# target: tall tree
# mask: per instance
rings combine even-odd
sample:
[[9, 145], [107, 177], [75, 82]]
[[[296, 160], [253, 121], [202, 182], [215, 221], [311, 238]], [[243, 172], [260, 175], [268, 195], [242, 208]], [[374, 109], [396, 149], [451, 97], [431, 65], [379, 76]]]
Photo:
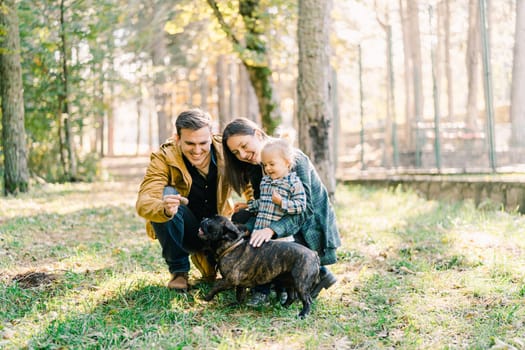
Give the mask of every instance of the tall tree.
[[333, 123], [331, 101], [332, 96], [330, 83], [329, 36], [329, 19], [332, 1], [299, 0], [297, 36], [299, 52], [297, 88], [297, 98], [299, 129], [299, 145], [311, 158], [317, 169], [332, 199], [335, 193], [335, 180], [332, 163], [332, 131]]
[[64, 144], [67, 155], [67, 160], [65, 163], [65, 173], [68, 180], [77, 180], [77, 170], [76, 149], [73, 137], [72, 124], [72, 120], [73, 116], [71, 112], [70, 89], [68, 58], [70, 53], [66, 27], [66, 18], [65, 20], [66, 11], [65, 0], [61, 0], [60, 5], [60, 39], [61, 43], [60, 47], [62, 71], [61, 76], [62, 88], [59, 94], [59, 105], [61, 106], [60, 110], [59, 123], [64, 125]]
[[467, 105], [466, 126], [471, 129], [475, 129], [478, 117], [478, 108], [477, 108], [480, 77], [480, 35], [479, 28], [480, 24], [479, 13], [479, 0], [469, 0], [469, 12], [467, 44], [466, 59], [467, 77], [468, 81], [467, 100]]
[[404, 137], [405, 147], [409, 150], [414, 148], [413, 127], [413, 123], [415, 118], [413, 106], [414, 104], [414, 96], [412, 92], [413, 81], [412, 76], [412, 52], [411, 54], [412, 46], [410, 43], [410, 38], [411, 34], [407, 10], [403, 0], [399, 0], [399, 8], [401, 21], [403, 42], [404, 62], [404, 84], [405, 106], [404, 105], [405, 113], [405, 122]]
[[217, 59], [216, 67], [217, 77], [218, 112], [219, 126], [220, 131], [225, 127], [229, 120], [227, 113], [226, 88], [225, 57], [224, 55], [220, 55]]
[[4, 156], [4, 194], [15, 194], [28, 191], [29, 175], [27, 164], [26, 136], [24, 125], [24, 105], [20, 58], [20, 43], [17, 12], [14, 0], [0, 0], [0, 93], [2, 112], [2, 144]]
[[[18, 14], [21, 22], [20, 27], [22, 63], [25, 101], [25, 121], [30, 149], [28, 160], [32, 173], [48, 181], [66, 181], [72, 178], [86, 176], [91, 167], [77, 166], [77, 177], [68, 170], [68, 159], [76, 154], [73, 148], [82, 147], [81, 137], [93, 137], [91, 126], [99, 127], [99, 138], [91, 145], [99, 145], [102, 152], [102, 135], [108, 135], [102, 127], [106, 111], [111, 111], [110, 104], [103, 103], [111, 94], [107, 88], [109, 79], [114, 82], [118, 81], [116, 74], [109, 74], [112, 52], [108, 47], [112, 43], [115, 24], [119, 16], [113, 0], [81, 1], [61, 0], [43, 1], [19, 0]], [[81, 164], [83, 156], [69, 161]], [[73, 151], [67, 154], [67, 146], [70, 142]], [[64, 133], [69, 128], [68, 142]], [[67, 118], [68, 127], [64, 128]]]
[[239, 116], [242, 116], [252, 120], [257, 123], [261, 122], [259, 114], [259, 110], [257, 100], [254, 89], [250, 82], [245, 66], [241, 63], [239, 65], [239, 69], [238, 78], [240, 94], [239, 99]]
[[[389, 168], [394, 160], [394, 135], [393, 135], [395, 119], [395, 108], [393, 60], [392, 43], [392, 27], [390, 21], [390, 9], [389, 4], [387, 1], [382, 11], [376, 6], [376, 18], [380, 26], [385, 32], [386, 43], [385, 60], [385, 64], [387, 68], [386, 73], [386, 80], [387, 94], [386, 105], [385, 134], [383, 144], [382, 166]], [[385, 12], [382, 19], [380, 12]]]
[[420, 26], [418, 0], [407, 0], [407, 12], [410, 30], [409, 39], [411, 48], [410, 52], [412, 57], [411, 59], [412, 67], [411, 65], [413, 83], [412, 88], [413, 88], [414, 102], [413, 108], [414, 112], [416, 128], [415, 139], [416, 166], [421, 166], [421, 133], [419, 129], [418, 123], [423, 120], [424, 103], [423, 92], [422, 60], [421, 55], [421, 49]]
[[525, 101], [525, 0], [516, 0], [516, 13], [515, 36], [513, 64], [510, 116], [512, 128], [511, 135], [511, 145], [515, 147], [525, 147], [525, 104], [522, 102]]
[[413, 92], [416, 100], [414, 102], [415, 118], [421, 118], [423, 113], [422, 78], [422, 69], [421, 46], [419, 11], [419, 4], [417, 0], [411, 0], [406, 2], [410, 33], [410, 44], [411, 48], [410, 52], [412, 57], [412, 67], [414, 84], [413, 88]]
[[422, 120], [424, 108], [422, 69], [421, 46], [418, 0], [399, 0], [403, 36], [405, 68], [405, 98], [406, 126], [405, 131], [406, 143], [409, 150], [415, 150], [415, 166], [421, 166], [421, 150], [420, 133], [418, 129], [418, 122]]
[[149, 54], [150, 53], [154, 71], [153, 88], [157, 114], [159, 139], [160, 144], [164, 142], [171, 136], [173, 131], [168, 109], [168, 94], [165, 85], [169, 74], [166, 59], [168, 57], [166, 33], [164, 27], [167, 20], [166, 14], [168, 10], [166, 2], [154, 0], [150, 0], [151, 15], [151, 25], [153, 29], [152, 36], [152, 41]]
[[448, 116], [449, 120], [453, 120], [454, 110], [454, 98], [452, 74], [451, 53], [450, 41], [451, 33], [451, 28], [450, 19], [451, 15], [450, 6], [450, 0], [444, 0], [444, 7], [442, 16], [443, 20], [444, 33], [443, 44], [444, 55], [445, 59], [444, 68], [447, 81], [447, 106]]
[[[137, 74], [150, 92], [154, 105], [154, 111], [157, 121], [158, 128], [157, 130], [159, 143], [163, 143], [170, 137], [173, 130], [171, 121], [173, 85], [173, 81], [178, 80], [178, 76], [173, 76], [173, 71], [179, 66], [180, 58], [185, 54], [189, 56], [188, 49], [182, 50], [175, 39], [176, 35], [171, 35], [167, 29], [167, 24], [173, 13], [178, 1], [150, 0], [144, 1], [138, 0], [120, 1], [121, 6], [125, 6], [128, 10], [122, 25], [123, 34], [119, 44], [129, 57], [129, 62], [138, 67]], [[109, 124], [113, 118], [108, 118]], [[135, 90], [135, 95], [140, 93]], [[174, 51], [179, 53], [178, 57]]]
[[242, 19], [244, 27], [244, 36], [240, 37], [235, 30], [226, 20], [223, 11], [215, 0], [207, 0], [207, 1], [225, 34], [232, 43], [239, 57], [246, 68], [251, 83], [254, 88], [258, 101], [263, 127], [270, 135], [281, 122], [281, 118], [279, 106], [273, 86], [272, 75], [272, 71], [269, 64], [266, 39], [269, 35], [265, 19], [268, 18], [264, 8], [259, 0], [240, 0], [238, 12]]
[[230, 119], [234, 117], [238, 116], [237, 111], [237, 107], [239, 103], [238, 94], [237, 84], [238, 80], [237, 74], [238, 70], [238, 66], [235, 60], [230, 59], [228, 66], [228, 87], [229, 93], [228, 114]]

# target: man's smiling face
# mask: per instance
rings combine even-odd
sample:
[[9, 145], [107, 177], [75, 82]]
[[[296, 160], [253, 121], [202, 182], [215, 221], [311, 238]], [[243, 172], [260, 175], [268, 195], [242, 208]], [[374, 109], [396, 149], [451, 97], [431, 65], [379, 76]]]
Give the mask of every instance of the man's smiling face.
[[191, 164], [198, 168], [200, 168], [207, 165], [211, 147], [211, 131], [209, 127], [204, 127], [197, 130], [185, 129], [181, 129], [180, 133], [177, 137], [177, 142], [181, 148], [182, 152]]

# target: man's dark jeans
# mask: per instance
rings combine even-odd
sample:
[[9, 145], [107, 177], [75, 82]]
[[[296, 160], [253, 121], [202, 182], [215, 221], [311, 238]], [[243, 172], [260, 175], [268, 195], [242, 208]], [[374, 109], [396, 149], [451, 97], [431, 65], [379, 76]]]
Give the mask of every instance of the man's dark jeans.
[[[200, 223], [187, 206], [181, 205], [173, 218], [166, 222], [162, 223], [158, 223], [152, 222], [157, 238], [162, 248], [162, 255], [168, 265], [170, 273], [181, 272], [188, 272], [190, 269], [189, 256], [189, 252], [201, 250], [203, 245], [198, 237], [198, 232]], [[170, 186], [164, 188], [163, 195], [179, 194], [177, 190]]]

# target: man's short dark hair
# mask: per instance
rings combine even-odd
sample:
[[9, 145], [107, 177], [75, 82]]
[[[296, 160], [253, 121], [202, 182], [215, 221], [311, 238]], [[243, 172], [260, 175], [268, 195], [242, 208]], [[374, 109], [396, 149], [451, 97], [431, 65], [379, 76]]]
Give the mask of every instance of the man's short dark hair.
[[178, 116], [176, 120], [175, 124], [177, 135], [181, 136], [181, 129], [188, 129], [196, 131], [202, 128], [207, 127], [212, 128], [212, 122], [209, 113], [197, 108], [181, 112]]

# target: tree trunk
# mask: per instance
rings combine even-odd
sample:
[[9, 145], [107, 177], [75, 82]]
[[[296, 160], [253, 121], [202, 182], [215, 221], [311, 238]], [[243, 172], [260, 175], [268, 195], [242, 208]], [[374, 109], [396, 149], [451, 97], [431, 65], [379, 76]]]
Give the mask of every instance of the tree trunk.
[[104, 104], [104, 74], [102, 71], [102, 62], [97, 62], [93, 61], [93, 71], [102, 72], [98, 75], [98, 79], [95, 79], [93, 83], [93, 92], [92, 90], [93, 100], [96, 107], [97, 108], [93, 108], [93, 113], [92, 113], [94, 124], [95, 133], [92, 148], [92, 152], [98, 153], [100, 157], [104, 157], [104, 112], [105, 108], [103, 108]]
[[298, 97], [299, 144], [301, 149], [311, 158], [332, 199], [335, 193], [335, 180], [332, 164], [332, 134], [331, 130], [333, 121], [332, 115], [331, 100], [329, 48], [329, 18], [331, 1], [299, 0], [298, 41], [299, 55], [297, 89]]
[[513, 63], [511, 101], [510, 115], [511, 123], [511, 146], [521, 148], [525, 147], [525, 103], [522, 101], [525, 101], [525, 0], [518, 0], [516, 3], [516, 8], [515, 41]]
[[136, 127], [137, 125], [136, 140], [136, 149], [135, 154], [137, 157], [140, 153], [140, 146], [142, 130], [141, 126], [142, 122], [142, 108], [143, 102], [142, 97], [141, 98], [140, 96], [136, 102], [137, 118], [137, 122]]
[[115, 95], [111, 95], [109, 98], [109, 106], [107, 114], [107, 153], [110, 157], [115, 155], [115, 125], [114, 120], [115, 122], [114, 114], [113, 97], [111, 97]]
[[159, 143], [161, 144], [165, 142], [171, 135], [173, 128], [170, 123], [168, 116], [166, 112], [166, 98], [165, 94], [163, 90], [163, 86], [157, 81], [154, 87], [154, 96], [155, 108], [157, 115], [158, 133]]
[[477, 98], [479, 86], [480, 74], [480, 43], [479, 20], [479, 9], [478, 0], [469, 0], [469, 22], [467, 42], [466, 63], [468, 84], [467, 109], [466, 121], [465, 121], [467, 128], [474, 130], [476, 127], [478, 117]]
[[208, 111], [208, 78], [206, 66], [205, 66], [201, 69], [200, 80], [200, 97], [201, 97], [200, 101], [200, 106], [202, 110]]
[[[104, 157], [106, 154], [106, 142], [104, 136], [105, 124], [105, 113], [102, 112], [98, 117], [97, 137], [97, 145], [99, 145], [99, 153], [100, 157]], [[104, 96], [101, 96], [101, 100], [104, 100]]]
[[228, 66], [228, 77], [229, 89], [228, 87], [229, 95], [229, 100], [228, 119], [230, 119], [237, 116], [238, 97], [238, 93], [237, 89], [238, 85], [238, 80], [236, 75], [237, 71], [237, 64], [234, 59], [230, 59]]
[[249, 96], [250, 96], [248, 87], [249, 83], [246, 70], [243, 64], [238, 64], [238, 71], [239, 97], [238, 112], [238, 116], [241, 117], [249, 118]]
[[[187, 82], [187, 103], [185, 103], [189, 106], [194, 106], [194, 98], [195, 82], [191, 79], [190, 74], [190, 70], [187, 70], [186, 80]], [[175, 109], [176, 103], [172, 103], [176, 102], [176, 98], [175, 101], [172, 98], [172, 102], [170, 106], [170, 115], [171, 115], [175, 114], [173, 113]]]
[[166, 54], [166, 40], [164, 28], [164, 22], [162, 19], [165, 14], [164, 6], [152, 0], [152, 24], [156, 29], [154, 32], [153, 43], [151, 51], [151, 57], [155, 74], [153, 80], [153, 84], [155, 108], [157, 114], [158, 130], [159, 143], [162, 144], [169, 138], [174, 130], [166, 108], [168, 101], [164, 85], [166, 81], [167, 68], [164, 61]]
[[2, 144], [4, 156], [4, 195], [28, 192], [29, 174], [27, 163], [26, 135], [24, 125], [24, 109], [23, 90], [20, 59], [20, 43], [18, 21], [15, 0], [5, 0], [0, 3], [0, 27], [4, 31], [0, 41], [0, 94], [2, 114]]
[[217, 79], [217, 90], [218, 100], [218, 113], [219, 127], [221, 131], [227, 125], [227, 104], [225, 90], [226, 90], [225, 63], [225, 59], [224, 55], [220, 55], [217, 59], [216, 67]]
[[[439, 2], [435, 6], [429, 5], [429, 14], [430, 36], [431, 37], [430, 44], [432, 51], [433, 39], [435, 37], [435, 53], [430, 55], [436, 59], [432, 66], [435, 74], [435, 84], [439, 93], [440, 105], [442, 102], [442, 95], [441, 93], [443, 85], [443, 75], [444, 69], [442, 62], [444, 61], [443, 56], [444, 48], [443, 50], [444, 42], [444, 23], [445, 19], [443, 17], [445, 2]], [[441, 111], [441, 105], [439, 107]]]
[[413, 124], [415, 118], [413, 109], [414, 99], [412, 92], [413, 81], [412, 76], [413, 73], [411, 68], [413, 64], [412, 61], [412, 52], [411, 54], [412, 47], [410, 43], [410, 29], [407, 11], [404, 5], [403, 0], [399, 0], [399, 4], [401, 21], [403, 38], [404, 60], [404, 74], [405, 112], [405, 127], [404, 144], [406, 149], [410, 150], [414, 149]]
[[62, 76], [63, 91], [62, 94], [62, 118], [64, 122], [64, 134], [65, 138], [64, 142], [67, 154], [67, 158], [66, 177], [69, 181], [73, 181], [77, 180], [77, 165], [75, 145], [73, 137], [72, 126], [72, 117], [69, 99], [69, 85], [68, 62], [67, 63], [68, 55], [65, 15], [65, 10], [66, 12], [64, 1], [66, 0], [61, 0], [60, 6], [61, 44]]
[[101, 113], [100, 118], [101, 148], [100, 146], [101, 156], [114, 155], [114, 129], [113, 106], [113, 102], [115, 94], [115, 84], [116, 78], [115, 67], [114, 50], [115, 50], [113, 41], [109, 40], [106, 56], [101, 65], [106, 65], [110, 68], [103, 75], [100, 82], [101, 88], [101, 101], [104, 106], [104, 109]]
[[224, 18], [215, 0], [206, 0], [212, 9], [222, 29], [232, 43], [240, 58], [246, 68], [251, 83], [255, 91], [259, 107], [263, 128], [269, 135], [273, 134], [274, 130], [281, 122], [281, 114], [277, 100], [274, 91], [272, 80], [272, 72], [270, 68], [265, 39], [266, 34], [262, 24], [264, 13], [261, 12], [259, 0], [239, 0], [239, 13], [242, 18], [246, 32], [243, 43], [234, 35], [233, 31]]
[[339, 159], [339, 144], [341, 125], [341, 121], [338, 100], [339, 102], [338, 91], [338, 78], [336, 69], [334, 67], [330, 67], [330, 79], [332, 99], [333, 103], [332, 104], [332, 116], [333, 120], [332, 135], [333, 139], [332, 148], [333, 170], [332, 170], [334, 175], [338, 173]]
[[384, 167], [389, 167], [392, 165], [393, 157], [393, 128], [394, 102], [393, 71], [392, 34], [392, 28], [389, 17], [389, 7], [388, 4], [384, 10], [384, 19], [379, 19], [379, 9], [376, 8], [376, 18], [379, 24], [385, 33], [386, 44], [385, 57], [385, 64], [387, 68], [385, 79], [386, 93], [387, 96], [386, 101], [387, 112], [386, 110], [385, 128], [384, 137], [382, 147], [383, 148], [381, 165]]
[[240, 112], [240, 116], [245, 117], [257, 123], [261, 123], [258, 102], [256, 94], [248, 76], [248, 73], [244, 64], [239, 64], [239, 77], [241, 90], [240, 95], [241, 95]]
[[239, 3], [239, 12], [242, 17], [247, 33], [245, 37], [247, 56], [243, 55], [243, 62], [245, 65], [259, 103], [259, 109], [263, 127], [269, 134], [273, 134], [274, 130], [281, 122], [281, 114], [273, 86], [272, 77], [272, 71], [269, 64], [269, 56], [267, 52], [267, 44], [264, 38], [270, 34], [264, 32], [261, 28], [262, 19], [264, 15], [259, 0], [241, 0]]
[[251, 66], [245, 64], [250, 80], [255, 92], [259, 106], [259, 109], [263, 128], [268, 134], [272, 135], [278, 125], [280, 124], [281, 120], [279, 109], [277, 104], [274, 100], [274, 93], [273, 85], [271, 81], [271, 70], [267, 67]]
[[451, 28], [450, 21], [451, 14], [450, 7], [450, 0], [445, 0], [444, 3], [443, 26], [444, 26], [444, 45], [445, 67], [445, 73], [447, 81], [447, 112], [449, 120], [452, 121], [454, 118], [454, 103], [453, 80], [452, 69], [450, 53], [451, 52], [450, 43], [450, 32]]
[[[435, 165], [439, 172], [441, 168], [441, 155], [440, 132], [440, 82], [439, 75], [440, 67], [438, 58], [440, 37], [439, 12], [439, 6], [438, 8], [438, 19], [435, 26], [437, 39], [437, 44], [435, 45], [431, 43], [430, 47], [431, 65], [433, 88], [434, 121], [434, 143]], [[432, 35], [434, 24], [432, 6], [429, 5], [429, 22], [430, 34]]]
[[153, 133], [154, 127], [154, 118], [153, 114], [149, 108], [148, 117], [148, 144], [149, 148], [147, 152], [145, 153], [151, 153], [156, 147], [154, 144], [154, 131]]
[[407, 10], [410, 32], [410, 37], [412, 72], [413, 86], [412, 84], [414, 99], [414, 103], [413, 108], [415, 120], [415, 145], [416, 167], [421, 166], [421, 161], [422, 133], [419, 129], [418, 123], [423, 120], [424, 103], [423, 94], [422, 71], [421, 44], [419, 18], [418, 0], [407, 0]]

